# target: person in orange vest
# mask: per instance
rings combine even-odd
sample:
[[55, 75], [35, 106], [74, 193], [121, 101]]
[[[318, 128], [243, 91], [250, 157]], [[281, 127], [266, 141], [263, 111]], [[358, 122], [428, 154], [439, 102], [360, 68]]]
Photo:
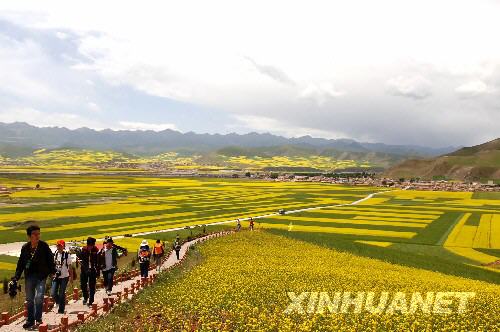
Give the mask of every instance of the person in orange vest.
[[160, 240], [161, 239], [157, 239], [153, 250], [153, 258], [156, 265], [156, 268], [159, 273], [161, 271], [161, 267], [162, 259], [164, 255], [164, 247]]

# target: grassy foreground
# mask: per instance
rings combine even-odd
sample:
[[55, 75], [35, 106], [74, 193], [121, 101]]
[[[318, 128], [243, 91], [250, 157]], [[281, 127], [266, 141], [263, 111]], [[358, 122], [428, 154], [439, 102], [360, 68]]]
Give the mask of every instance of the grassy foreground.
[[[402, 266], [338, 251], [261, 231], [243, 232], [223, 238], [212, 240], [193, 251], [187, 265], [181, 269], [162, 276], [159, 283], [143, 292], [131, 302], [115, 309], [112, 314], [82, 327], [79, 331], [104, 331], [201, 330], [276, 330], [294, 331], [327, 330], [494, 330], [498, 328], [498, 316], [500, 312], [500, 286], [415, 268]], [[470, 300], [466, 312], [447, 314], [428, 312], [419, 307], [413, 314], [408, 299], [402, 300], [392, 313], [385, 311], [374, 313], [367, 305], [358, 313], [351, 309], [345, 313], [326, 310], [322, 313], [318, 312], [318, 302], [305, 301], [305, 313], [284, 313], [290, 302], [287, 292], [298, 294], [305, 292], [326, 292], [333, 298], [335, 292], [350, 292], [354, 295], [358, 292], [375, 292], [374, 306], [378, 305], [381, 292], [389, 292], [391, 297], [397, 292], [411, 293], [442, 292], [476, 292], [475, 297]], [[390, 299], [387, 304], [379, 308], [386, 309], [393, 304]], [[452, 303], [449, 308], [456, 309], [458, 304]]]

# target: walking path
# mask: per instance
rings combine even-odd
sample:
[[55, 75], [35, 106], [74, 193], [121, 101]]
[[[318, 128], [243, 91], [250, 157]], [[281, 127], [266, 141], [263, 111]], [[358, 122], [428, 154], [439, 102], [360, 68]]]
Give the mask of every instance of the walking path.
[[[100, 306], [106, 301], [110, 301], [117, 302], [118, 298], [118, 293], [122, 293], [121, 301], [126, 301], [123, 295], [125, 292], [125, 288], [132, 289], [132, 285], [142, 281], [139, 275], [137, 277], [118, 283], [113, 287], [112, 300], [109, 300], [104, 288], [97, 289], [95, 295], [95, 299], [94, 303]], [[231, 233], [229, 232], [222, 232], [209, 235], [186, 242], [181, 246], [180, 255], [180, 260], [177, 260], [175, 252], [173, 250], [162, 265], [161, 270], [166, 270], [183, 261], [190, 246], [201, 241], [205, 241], [209, 239]], [[66, 315], [70, 323], [78, 320], [78, 315], [82, 313], [86, 316], [91, 313], [92, 309], [83, 304], [83, 297], [76, 301], [70, 300], [66, 307]], [[65, 315], [57, 313], [57, 306], [54, 306], [51, 311], [43, 314], [43, 322], [48, 325], [48, 330], [55, 329], [61, 322], [61, 318]], [[20, 332], [25, 331], [22, 327], [25, 321], [24, 316], [7, 325], [0, 326], [0, 332]], [[158, 274], [155, 268], [148, 273], [154, 276]], [[96, 315], [102, 315], [104, 311], [100, 310]], [[128, 300], [132, 296], [129, 291]]]

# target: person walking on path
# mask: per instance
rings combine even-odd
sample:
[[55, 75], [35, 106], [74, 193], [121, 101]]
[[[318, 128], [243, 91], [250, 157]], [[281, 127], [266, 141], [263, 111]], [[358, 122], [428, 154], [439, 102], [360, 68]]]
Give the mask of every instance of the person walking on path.
[[151, 253], [147, 240], [143, 240], [141, 243], [138, 254], [138, 261], [139, 261], [141, 277], [144, 278], [148, 277], [149, 267], [150, 263]]
[[113, 285], [113, 278], [117, 268], [118, 253], [118, 249], [127, 250], [114, 244], [113, 238], [107, 238], [105, 244], [98, 254], [99, 256], [99, 267], [102, 272], [103, 276], [103, 283], [106, 290], [107, 295], [111, 297]]
[[249, 229], [252, 231], [254, 230], [254, 221], [252, 217], [250, 217]]
[[65, 241], [60, 239], [57, 243], [57, 249], [54, 255], [54, 261], [56, 269], [55, 277], [53, 278], [51, 288], [51, 296], [54, 300], [54, 301], [58, 306], [58, 314], [64, 314], [66, 301], [66, 289], [69, 281], [73, 281], [73, 270], [71, 266], [72, 262], [71, 256], [68, 251], [65, 250]]
[[95, 245], [96, 239], [91, 237], [87, 238], [87, 246], [82, 249], [77, 255], [77, 257], [81, 263], [80, 284], [84, 299], [83, 302], [84, 305], [88, 305], [89, 307], [93, 304], [96, 287], [96, 280], [100, 273], [99, 259], [98, 250]]
[[54, 274], [56, 271], [54, 263], [54, 257], [50, 249], [48, 244], [40, 239], [40, 228], [36, 225], [31, 225], [25, 230], [28, 237], [28, 242], [23, 245], [21, 249], [21, 254], [17, 262], [16, 271], [9, 284], [9, 288], [17, 288], [17, 283], [24, 271], [25, 284], [26, 302], [28, 309], [28, 315], [22, 328], [30, 329], [38, 325], [42, 324], [43, 297], [45, 292], [45, 284], [48, 276]]
[[177, 237], [173, 245], [173, 249], [175, 250], [177, 259], [178, 260], [180, 259], [180, 255], [181, 245], [179, 237], [177, 235]]
[[153, 258], [156, 265], [156, 269], [159, 273], [161, 269], [161, 267], [162, 259], [164, 255], [165, 249], [164, 251], [164, 246], [161, 242], [160, 239], [157, 239], [156, 243], [153, 250]]
[[38, 325], [42, 324], [42, 316], [43, 302], [45, 290], [46, 280], [49, 275], [53, 275], [56, 271], [53, 254], [46, 242], [40, 240], [40, 227], [36, 225], [30, 225], [27, 229], [28, 242], [22, 246], [21, 253], [16, 268], [15, 274], [11, 281], [12, 284], [16, 285], [23, 272], [25, 277], [25, 290], [27, 306], [27, 318], [23, 328], [30, 329]]
[[241, 229], [241, 224], [240, 219], [237, 219], [237, 231], [240, 231]]

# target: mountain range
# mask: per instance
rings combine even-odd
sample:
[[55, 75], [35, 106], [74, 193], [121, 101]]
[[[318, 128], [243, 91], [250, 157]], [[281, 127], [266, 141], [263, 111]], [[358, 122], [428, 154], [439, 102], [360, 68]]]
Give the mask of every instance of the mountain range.
[[282, 146], [291, 146], [314, 150], [320, 153], [339, 155], [346, 152], [357, 158], [362, 158], [366, 155], [376, 156], [382, 158], [400, 160], [409, 157], [432, 157], [455, 151], [458, 147], [447, 147], [439, 148], [411, 145], [391, 145], [380, 143], [372, 143], [360, 142], [350, 139], [328, 139], [305, 136], [294, 138], [287, 138], [267, 133], [229, 134], [199, 134], [192, 132], [183, 133], [168, 129], [161, 131], [141, 131], [121, 130], [117, 131], [109, 129], [97, 130], [86, 128], [81, 128], [73, 130], [59, 127], [38, 127], [22, 122], [16, 122], [10, 124], [0, 123], [0, 154], [12, 157], [30, 153], [36, 149], [81, 148], [99, 150], [111, 150], [140, 155], [153, 155], [169, 151], [192, 153], [215, 151], [229, 146], [243, 148], [263, 148]]

